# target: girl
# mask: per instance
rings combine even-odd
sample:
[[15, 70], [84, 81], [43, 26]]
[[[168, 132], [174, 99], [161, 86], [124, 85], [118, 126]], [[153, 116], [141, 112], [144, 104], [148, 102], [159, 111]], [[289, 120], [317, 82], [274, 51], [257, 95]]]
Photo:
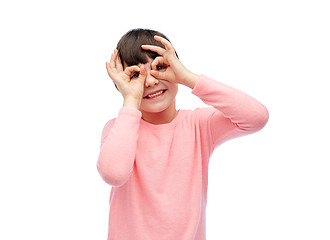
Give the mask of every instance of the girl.
[[[263, 128], [268, 120], [268, 111], [261, 103], [244, 93], [205, 76], [192, 73], [182, 64], [169, 40], [161, 33], [146, 29], [134, 29], [125, 34], [120, 41], [106, 66], [108, 73], [123, 97], [123, 105], [116, 118], [107, 122], [102, 132], [101, 147], [97, 163], [97, 168], [104, 181], [111, 185], [109, 224], [108, 240], [206, 240], [206, 212], [209, 159], [214, 149], [226, 140], [255, 132]], [[190, 110], [176, 110], [175, 99], [178, 89], [178, 84], [182, 84], [192, 89], [192, 93], [211, 107]]]

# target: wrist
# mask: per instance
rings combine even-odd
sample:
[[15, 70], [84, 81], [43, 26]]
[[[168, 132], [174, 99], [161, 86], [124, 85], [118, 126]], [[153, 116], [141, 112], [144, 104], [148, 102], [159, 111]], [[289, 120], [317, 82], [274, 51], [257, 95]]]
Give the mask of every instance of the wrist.
[[125, 99], [124, 97], [123, 107], [127, 107], [132, 108], [139, 110], [140, 106], [141, 100], [136, 99], [128, 97], [126, 97]]
[[200, 76], [191, 72], [189, 72], [185, 78], [184, 82], [183, 84], [188, 87], [192, 89], [193, 89], [199, 80]]

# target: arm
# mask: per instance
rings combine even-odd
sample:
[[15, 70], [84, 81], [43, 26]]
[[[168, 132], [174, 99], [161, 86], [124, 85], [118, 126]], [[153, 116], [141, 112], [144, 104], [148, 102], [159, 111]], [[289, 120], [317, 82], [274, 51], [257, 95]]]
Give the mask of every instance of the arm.
[[105, 127], [102, 136], [102, 143], [97, 163], [97, 169], [104, 180], [109, 184], [117, 187], [123, 185], [128, 179], [132, 171], [135, 157], [138, 135], [138, 131], [141, 117], [141, 113], [134, 109], [127, 107], [121, 108], [117, 117], [109, 131], [107, 125]]
[[211, 79], [203, 75], [199, 76], [186, 69], [176, 56], [174, 49], [170, 42], [160, 36], [155, 36], [155, 40], [160, 41], [165, 47], [165, 49], [151, 45], [142, 45], [143, 49], [157, 52], [160, 56], [155, 59], [152, 64], [152, 70], [160, 63], [167, 66], [166, 71], [160, 72], [153, 70], [150, 72], [154, 77], [184, 85], [193, 89], [192, 93], [198, 96], [207, 104], [212, 106], [218, 110], [213, 113], [208, 120], [209, 129], [212, 136], [213, 147], [225, 140], [242, 135], [255, 132], [259, 130], [265, 125], [268, 120], [268, 111], [263, 105], [253, 98], [242, 92], [226, 85]]
[[192, 93], [200, 98], [205, 103], [212, 106], [219, 111], [216, 111], [209, 117], [208, 122], [211, 136], [214, 147], [218, 145], [222, 142], [231, 138], [253, 133], [263, 128], [267, 122], [269, 116], [268, 111], [265, 106], [250, 96], [236, 89], [209, 78], [201, 74], [200, 78], [193, 88]]
[[[104, 128], [102, 135], [101, 147], [97, 163], [97, 169], [104, 180], [109, 184], [117, 187], [123, 185], [128, 179], [132, 171], [135, 157], [140, 121], [142, 115], [139, 109], [143, 93], [146, 74], [145, 69], [134, 66], [126, 67], [124, 70], [119, 58], [117, 49], [115, 50], [110, 59], [110, 63], [106, 63], [107, 70], [109, 75], [115, 83], [117, 88], [122, 94], [124, 99], [123, 106], [120, 110], [117, 118], [113, 121], [108, 122]], [[137, 70], [140, 72], [139, 77], [132, 77]]]

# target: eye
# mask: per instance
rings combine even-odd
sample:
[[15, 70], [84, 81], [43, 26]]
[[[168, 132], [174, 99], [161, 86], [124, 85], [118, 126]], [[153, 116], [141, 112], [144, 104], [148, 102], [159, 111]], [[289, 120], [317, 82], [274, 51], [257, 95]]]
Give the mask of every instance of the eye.
[[139, 72], [134, 73], [131, 77], [131, 79], [136, 78], [140, 77], [139, 76]]
[[157, 65], [156, 68], [157, 71], [159, 71], [163, 70], [167, 68], [167, 66], [163, 65]]

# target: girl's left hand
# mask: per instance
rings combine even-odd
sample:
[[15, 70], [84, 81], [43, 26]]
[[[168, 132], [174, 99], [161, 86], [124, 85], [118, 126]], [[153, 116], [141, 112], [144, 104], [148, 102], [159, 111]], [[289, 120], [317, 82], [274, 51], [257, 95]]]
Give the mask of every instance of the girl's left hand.
[[149, 50], [157, 53], [161, 56], [156, 57], [153, 61], [151, 65], [152, 69], [150, 73], [153, 76], [158, 79], [166, 80], [172, 82], [182, 84], [187, 86], [193, 88], [198, 80], [199, 76], [189, 71], [180, 61], [176, 56], [174, 48], [169, 41], [162, 37], [158, 36], [154, 36], [154, 40], [161, 42], [165, 47], [165, 49], [158, 46], [150, 45], [142, 45], [141, 47], [145, 50]]

